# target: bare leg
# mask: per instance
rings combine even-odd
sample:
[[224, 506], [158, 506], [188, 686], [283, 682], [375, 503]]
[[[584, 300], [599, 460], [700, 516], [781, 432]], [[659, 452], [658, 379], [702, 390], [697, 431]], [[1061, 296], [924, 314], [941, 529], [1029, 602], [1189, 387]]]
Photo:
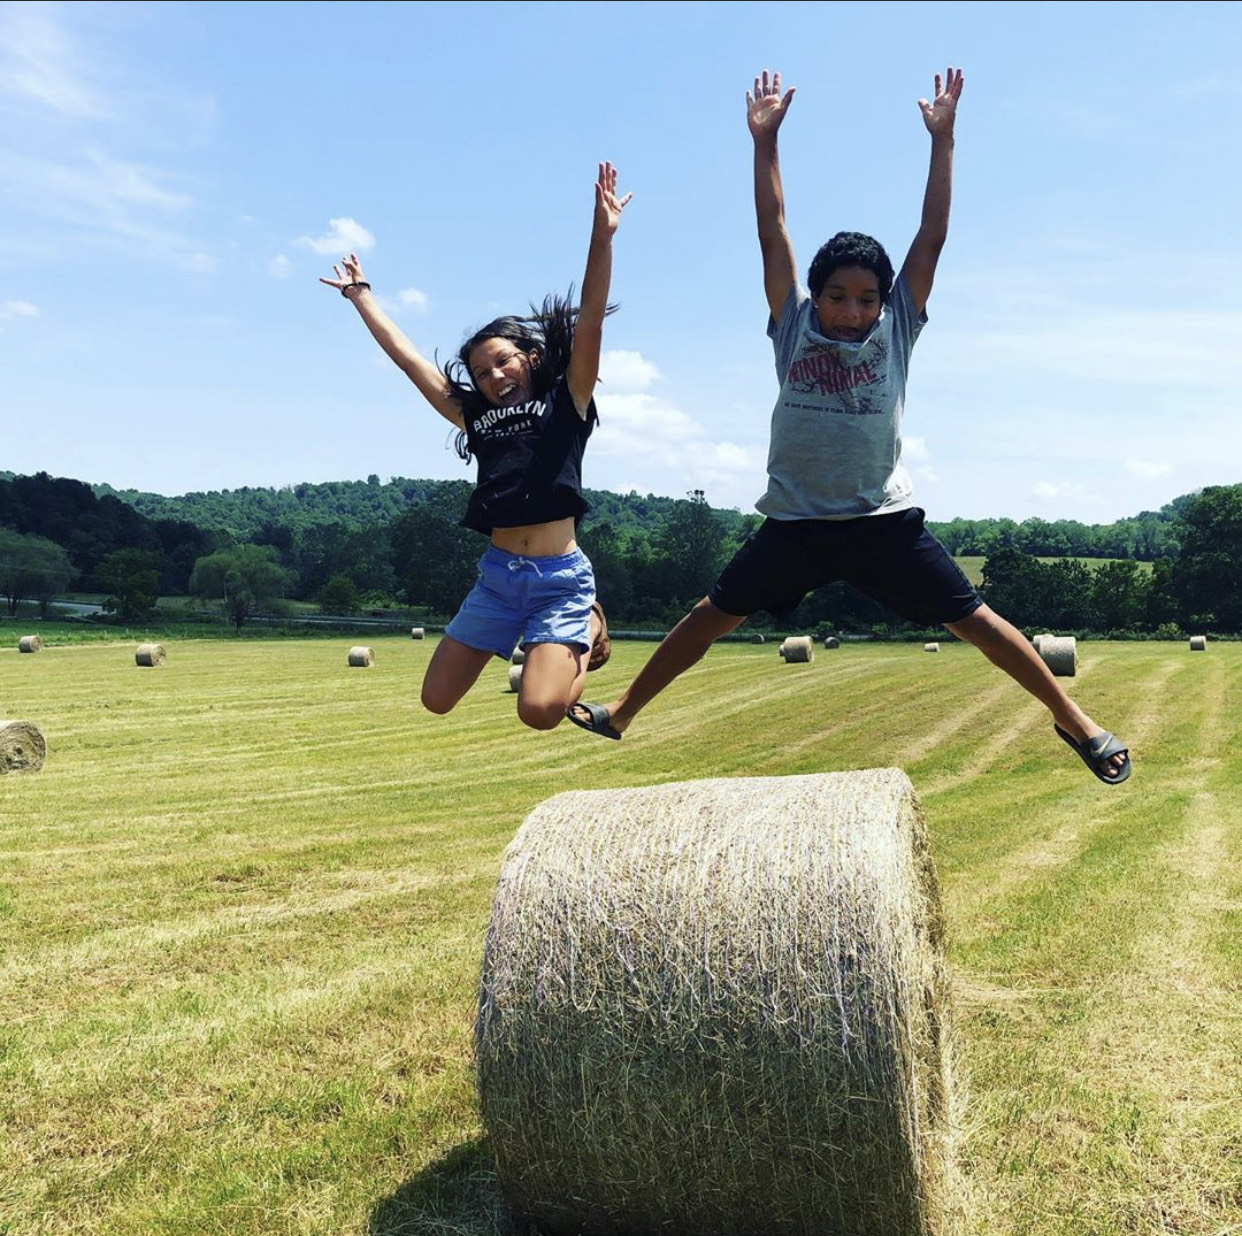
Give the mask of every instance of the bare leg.
[[[994, 664], [1005, 672], [1048, 708], [1057, 724], [1078, 742], [1095, 737], [1103, 731], [1064, 690], [1027, 639], [1008, 622], [985, 604], [960, 622], [944, 624], [950, 632], [978, 648]], [[1116, 776], [1123, 766], [1123, 756], [1114, 756], [1105, 769], [1106, 775]]]
[[640, 710], [680, 675], [699, 661], [714, 642], [740, 625], [745, 618], [725, 613], [705, 598], [673, 628], [653, 653], [631, 685], [615, 700], [606, 705], [613, 727], [621, 733], [626, 729]]
[[528, 644], [519, 690], [518, 714], [524, 724], [538, 730], [552, 730], [564, 719], [567, 709], [580, 696], [585, 678], [588, 653], [571, 645], [555, 643]]
[[492, 653], [467, 646], [445, 635], [431, 659], [424, 676], [421, 698], [424, 707], [434, 713], [442, 715], [450, 712], [475, 682], [484, 668], [492, 658]]

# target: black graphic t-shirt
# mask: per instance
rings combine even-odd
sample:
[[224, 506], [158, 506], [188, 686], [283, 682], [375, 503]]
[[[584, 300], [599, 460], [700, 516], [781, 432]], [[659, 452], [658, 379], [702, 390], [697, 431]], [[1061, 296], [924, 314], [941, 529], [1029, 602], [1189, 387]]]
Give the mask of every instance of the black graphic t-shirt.
[[544, 523], [571, 516], [577, 519], [590, 508], [581, 491], [581, 470], [584, 448], [598, 418], [593, 398], [584, 417], [579, 415], [564, 377], [544, 396], [514, 407], [489, 408], [466, 416], [467, 445], [478, 464], [478, 480], [461, 525], [489, 535], [493, 529]]

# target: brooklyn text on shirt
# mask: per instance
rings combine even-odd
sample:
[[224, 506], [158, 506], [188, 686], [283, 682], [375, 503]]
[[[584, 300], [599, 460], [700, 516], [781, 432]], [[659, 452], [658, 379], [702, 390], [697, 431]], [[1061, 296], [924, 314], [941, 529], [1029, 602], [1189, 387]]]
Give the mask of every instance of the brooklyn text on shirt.
[[[473, 420], [474, 432], [481, 433], [494, 427], [503, 420], [513, 421], [519, 418], [537, 419], [544, 412], [545, 404], [543, 400], [532, 400], [524, 404], [511, 407], [492, 407]], [[512, 428], [511, 432], [519, 432], [524, 426], [515, 424]]]

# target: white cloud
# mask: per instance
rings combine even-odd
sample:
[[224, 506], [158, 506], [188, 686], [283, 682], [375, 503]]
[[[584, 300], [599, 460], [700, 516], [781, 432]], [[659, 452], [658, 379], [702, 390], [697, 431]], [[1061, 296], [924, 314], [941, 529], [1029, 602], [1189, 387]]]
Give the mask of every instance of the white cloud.
[[1058, 502], [1073, 501], [1094, 506], [1102, 505], [1102, 500], [1097, 494], [1093, 493], [1080, 483], [1067, 481], [1057, 482], [1039, 481], [1032, 488], [1032, 496], [1039, 499]]
[[60, 118], [81, 121], [100, 121], [114, 118], [113, 108], [104, 95], [85, 80], [87, 69], [64, 28], [54, 20], [55, 8], [46, 5], [6, 4], [3, 11], [4, 21], [0, 25], [0, 96], [31, 104]]
[[340, 257], [345, 254], [367, 252], [375, 246], [375, 238], [367, 229], [349, 216], [329, 219], [329, 231], [318, 237], [301, 236], [293, 243], [310, 249], [318, 255]]
[[1154, 479], [1169, 474], [1172, 470], [1172, 465], [1166, 462], [1154, 462], [1128, 458], [1125, 462], [1125, 468], [1131, 475], [1143, 479]]
[[38, 308], [28, 301], [16, 299], [10, 299], [0, 303], [0, 322], [10, 321], [20, 317], [38, 317], [40, 312]]
[[411, 287], [398, 292], [398, 299], [401, 305], [412, 308], [421, 313], [427, 313], [429, 306], [429, 300], [427, 294], [416, 288]]
[[662, 377], [657, 367], [636, 351], [620, 350], [607, 350], [602, 353], [600, 361], [600, 381], [607, 388], [618, 393], [631, 393], [646, 390]]
[[293, 271], [293, 264], [284, 253], [280, 253], [268, 262], [268, 272], [277, 279], [286, 279], [290, 277]]

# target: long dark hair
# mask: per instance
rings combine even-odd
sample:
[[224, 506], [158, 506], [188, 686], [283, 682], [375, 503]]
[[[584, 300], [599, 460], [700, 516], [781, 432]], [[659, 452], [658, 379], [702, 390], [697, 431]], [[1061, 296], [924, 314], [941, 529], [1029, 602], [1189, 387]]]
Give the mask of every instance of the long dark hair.
[[[442, 367], [451, 397], [459, 403], [465, 421], [493, 406], [475, 387], [469, 361], [471, 351], [490, 338], [503, 338], [524, 353], [536, 353], [531, 364], [532, 393], [536, 398], [546, 395], [567, 370], [570, 359], [579, 307], [573, 304], [573, 285], [567, 295], [548, 294], [540, 308], [532, 303], [530, 316], [507, 315], [493, 320], [474, 332], [463, 342], [456, 356]], [[468, 463], [471, 457], [466, 433], [463, 429], [456, 436], [454, 447], [460, 457]], [[614, 312], [617, 306], [609, 304], [605, 310], [606, 315]]]

